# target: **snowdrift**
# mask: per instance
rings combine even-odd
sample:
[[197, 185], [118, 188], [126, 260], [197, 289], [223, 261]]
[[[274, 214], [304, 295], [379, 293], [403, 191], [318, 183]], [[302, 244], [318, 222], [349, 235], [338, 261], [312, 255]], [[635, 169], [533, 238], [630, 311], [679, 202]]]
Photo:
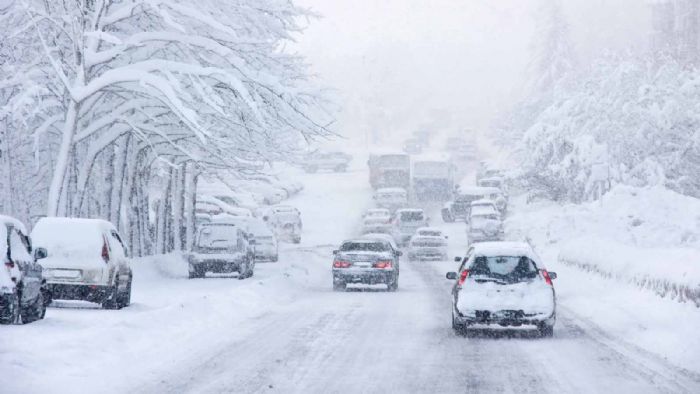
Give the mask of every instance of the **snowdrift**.
[[670, 297], [682, 302], [692, 302], [700, 308], [700, 200], [682, 195], [660, 187], [644, 188], [618, 186], [599, 201], [580, 205], [560, 205], [542, 202], [528, 206], [520, 196], [515, 202], [519, 207], [512, 211], [516, 213], [506, 222], [510, 238], [529, 238], [534, 244], [556, 246], [559, 251], [558, 258], [560, 262], [580, 269], [634, 284], [642, 288], [652, 290], [663, 297]]

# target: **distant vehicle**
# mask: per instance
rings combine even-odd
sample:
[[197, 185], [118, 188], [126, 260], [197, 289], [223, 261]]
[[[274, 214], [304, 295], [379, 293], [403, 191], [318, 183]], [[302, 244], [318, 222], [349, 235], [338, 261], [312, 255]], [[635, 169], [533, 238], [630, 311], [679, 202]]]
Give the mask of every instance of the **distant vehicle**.
[[207, 272], [218, 273], [230, 273], [237, 272], [239, 280], [253, 276], [255, 265], [254, 240], [249, 238], [245, 231], [239, 226], [233, 223], [219, 222], [202, 224], [197, 231], [193, 252], [187, 255], [189, 268], [189, 278], [203, 278]]
[[256, 262], [263, 261], [277, 262], [279, 258], [279, 252], [277, 238], [270, 228], [261, 219], [255, 218], [251, 218], [249, 227], [248, 229], [252, 235], [255, 241], [254, 250]]
[[18, 220], [14, 218], [0, 215], [0, 235], [2, 254], [4, 258], [4, 267], [0, 267], [0, 324], [12, 324], [20, 321], [25, 324], [44, 318], [47, 306], [51, 301], [51, 295], [46, 285], [43, 277], [42, 268], [35, 260], [46, 257], [46, 249], [36, 249], [33, 255], [30, 239], [24, 225]]
[[411, 173], [410, 156], [407, 154], [371, 154], [368, 162], [370, 177], [370, 184], [374, 189], [394, 187], [399, 187], [408, 190], [411, 184]]
[[508, 194], [506, 185], [504, 180], [502, 177], [492, 176], [490, 177], [485, 177], [480, 179], [477, 183], [478, 186], [483, 187], [491, 187], [499, 189], [503, 195], [506, 200], [508, 199]]
[[315, 152], [306, 156], [303, 165], [304, 170], [308, 173], [313, 173], [322, 170], [329, 170], [337, 172], [346, 172], [352, 159], [351, 155], [341, 152]]
[[457, 220], [463, 220], [468, 222], [471, 203], [478, 200], [488, 199], [495, 202], [497, 209], [499, 204], [505, 208], [505, 202], [499, 189], [494, 188], [476, 187], [470, 187], [466, 188], [459, 188], [454, 191], [454, 200], [445, 204], [441, 211], [441, 215], [444, 222], [453, 222]]
[[557, 277], [556, 273], [546, 271], [539, 258], [528, 244], [511, 242], [478, 243], [469, 249], [465, 258], [458, 257], [454, 259], [460, 264], [457, 272], [448, 272], [446, 278], [455, 281], [452, 291], [452, 326], [455, 331], [462, 332], [470, 328], [482, 326], [499, 325], [505, 327], [515, 327], [527, 325], [536, 327], [542, 337], [552, 337], [556, 318], [556, 296], [552, 281]]
[[385, 240], [360, 238], [360, 239], [344, 241], [338, 250], [332, 252], [335, 256], [332, 267], [333, 283], [333, 290], [338, 291], [345, 290], [347, 284], [386, 284], [388, 291], [396, 291], [398, 287], [399, 271], [399, 257], [402, 253], [395, 249], [390, 242]]
[[130, 305], [133, 275], [126, 247], [120, 235], [112, 224], [107, 221], [96, 219], [58, 218], [42, 218], [36, 224], [31, 234], [31, 238], [37, 247], [48, 251], [48, 255], [41, 262], [52, 298], [62, 300], [82, 300], [101, 304], [104, 309], [120, 309]]
[[377, 206], [377, 207], [386, 209], [392, 212], [400, 208], [408, 207], [408, 194], [406, 190], [402, 188], [382, 188], [375, 191], [373, 198]]
[[477, 182], [484, 178], [499, 177], [503, 178], [503, 174], [501, 170], [496, 168], [489, 167], [489, 165], [485, 162], [481, 162], [477, 168], [476, 177]]
[[378, 209], [370, 209], [363, 215], [362, 234], [371, 233], [383, 233], [387, 234], [391, 232], [392, 225], [391, 224], [391, 212], [387, 209], [380, 208]]
[[467, 143], [463, 138], [459, 137], [449, 137], [446, 141], [444, 149], [449, 152], [453, 152], [457, 151], [461, 147], [467, 145]]
[[418, 201], [448, 201], [452, 195], [454, 188], [454, 167], [449, 160], [445, 160], [417, 159], [413, 164], [412, 177], [412, 181], [414, 193]]
[[469, 209], [469, 215], [483, 215], [496, 214], [500, 216], [500, 212], [497, 207], [495, 203], [491, 200], [486, 199], [477, 200], [472, 202]]
[[284, 205], [278, 205], [272, 207], [262, 215], [262, 218], [272, 230], [279, 240], [297, 244], [301, 242], [302, 223], [300, 211], [292, 206]]
[[421, 153], [423, 149], [423, 145], [419, 139], [415, 138], [410, 138], [405, 141], [403, 147], [403, 151], [408, 154], [419, 154]]
[[447, 237], [438, 228], [422, 227], [424, 228], [419, 228], [409, 242], [408, 256], [410, 261], [419, 260], [447, 260]]
[[216, 224], [228, 224], [238, 226], [244, 233], [244, 237], [248, 245], [247, 254], [255, 254], [257, 249], [257, 242], [250, 242], [256, 239], [254, 228], [261, 226], [270, 233], [271, 231], [264, 221], [257, 218], [245, 216], [238, 216], [223, 214], [212, 217], [209, 223]]
[[394, 227], [393, 235], [396, 241], [400, 245], [406, 245], [415, 233], [417, 229], [427, 226], [429, 221], [423, 210], [424, 209], [400, 209], [396, 211], [393, 221], [393, 229]]
[[503, 224], [500, 215], [496, 213], [488, 213], [484, 214], [480, 213], [472, 213], [470, 216], [467, 228], [467, 236], [469, 244], [478, 242], [495, 241], [499, 241], [503, 240], [504, 234]]

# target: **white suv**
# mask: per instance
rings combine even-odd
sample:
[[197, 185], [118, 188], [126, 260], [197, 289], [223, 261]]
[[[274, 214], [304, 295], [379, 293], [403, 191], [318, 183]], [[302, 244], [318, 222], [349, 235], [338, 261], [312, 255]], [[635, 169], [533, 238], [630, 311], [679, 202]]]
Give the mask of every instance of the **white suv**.
[[33, 229], [31, 236], [35, 246], [46, 249], [49, 253], [41, 262], [48, 285], [54, 299], [71, 300], [81, 300], [99, 303], [106, 309], [118, 309], [130, 305], [132, 280], [133, 275], [125, 246], [115, 227], [107, 221], [95, 219], [59, 218], [42, 218]]

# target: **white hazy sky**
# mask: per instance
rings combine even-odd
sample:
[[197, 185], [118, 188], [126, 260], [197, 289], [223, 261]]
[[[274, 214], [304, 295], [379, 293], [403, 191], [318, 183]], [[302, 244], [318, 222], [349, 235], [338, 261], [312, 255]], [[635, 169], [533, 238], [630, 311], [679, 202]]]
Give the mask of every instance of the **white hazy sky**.
[[[303, 35], [299, 37], [295, 49], [306, 56], [321, 83], [335, 89], [337, 102], [342, 106], [336, 129], [347, 136], [362, 135], [373, 128], [383, 133], [409, 132], [421, 127], [462, 129], [467, 128], [486, 129], [497, 114], [522, 95], [535, 25], [535, 9], [543, 0], [295, 0], [298, 5], [309, 8], [322, 15], [321, 19], [312, 21]], [[562, 0], [578, 55], [585, 61], [604, 49], [636, 48], [645, 45], [647, 10], [644, 0]]]

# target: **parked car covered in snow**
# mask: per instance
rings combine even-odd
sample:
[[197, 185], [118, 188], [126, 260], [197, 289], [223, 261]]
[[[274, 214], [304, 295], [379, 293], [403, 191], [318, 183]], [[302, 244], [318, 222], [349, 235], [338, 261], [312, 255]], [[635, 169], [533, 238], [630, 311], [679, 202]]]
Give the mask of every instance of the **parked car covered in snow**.
[[497, 176], [490, 177], [486, 177], [481, 179], [477, 181], [478, 186], [483, 187], [492, 188], [496, 188], [500, 191], [502, 195], [507, 201], [508, 197], [508, 193], [506, 185], [504, 178]]
[[395, 250], [391, 243], [385, 240], [361, 238], [354, 240], [347, 240], [342, 243], [339, 249], [332, 252], [335, 256], [332, 267], [333, 289], [337, 291], [346, 289], [347, 284], [386, 284], [388, 291], [394, 291], [398, 289], [400, 251]]
[[391, 217], [391, 213], [388, 209], [380, 208], [375, 209], [369, 209], [363, 214], [362, 231], [363, 234], [368, 233], [390, 233], [392, 228]]
[[428, 227], [424, 227], [416, 230], [408, 245], [408, 255], [409, 261], [418, 260], [447, 260], [447, 238], [440, 229]]
[[46, 253], [45, 249], [36, 249], [35, 254], [32, 253], [32, 246], [25, 227], [20, 221], [14, 218], [0, 215], [0, 248], [4, 257], [4, 266], [0, 268], [0, 324], [9, 324], [21, 321], [25, 324], [44, 318], [47, 306], [51, 301], [51, 296], [45, 284], [41, 267], [35, 260], [45, 257]]
[[253, 276], [255, 264], [254, 240], [250, 239], [245, 230], [235, 223], [223, 221], [207, 223], [200, 226], [197, 232], [193, 251], [187, 256], [189, 268], [189, 278], [204, 278], [207, 272], [218, 273], [239, 273], [238, 279], [243, 279]]
[[125, 244], [114, 226], [109, 222], [97, 219], [59, 218], [42, 218], [36, 224], [31, 234], [35, 246], [47, 250], [47, 257], [40, 261], [48, 286], [54, 300], [81, 300], [99, 303], [106, 309], [118, 309], [130, 305], [133, 275]]
[[269, 209], [262, 212], [262, 218], [276, 235], [278, 240], [295, 243], [301, 243], [301, 234], [303, 226], [299, 210], [294, 207], [286, 205], [278, 205], [272, 207]]
[[495, 241], [499, 241], [503, 240], [504, 234], [503, 224], [500, 215], [497, 213], [477, 213], [475, 214], [471, 214], [467, 226], [467, 236], [469, 244], [477, 242]]
[[396, 211], [393, 221], [393, 235], [396, 241], [400, 245], [406, 245], [414, 235], [417, 229], [427, 226], [429, 221], [423, 209], [413, 208], [411, 209], [401, 209]]
[[279, 258], [279, 253], [277, 237], [264, 221], [258, 218], [248, 218], [249, 222], [248, 230], [255, 241], [254, 249], [256, 262], [264, 261], [277, 262]]
[[457, 331], [484, 326], [497, 325], [508, 327], [527, 325], [536, 327], [541, 336], [552, 336], [556, 318], [556, 296], [552, 280], [557, 278], [556, 273], [547, 271], [539, 258], [528, 244], [513, 242], [490, 242], [477, 244], [471, 247], [464, 258], [456, 257], [455, 261], [460, 263], [458, 271], [446, 273], [447, 278], [454, 281], [452, 292], [452, 327]]
[[341, 152], [315, 152], [306, 156], [303, 165], [304, 170], [308, 173], [313, 173], [322, 170], [329, 170], [337, 172], [346, 172], [352, 159], [351, 155]]
[[373, 198], [377, 207], [387, 209], [392, 212], [400, 208], [404, 208], [408, 206], [408, 194], [406, 190], [402, 188], [382, 188], [375, 191]]
[[485, 199], [478, 200], [474, 201], [470, 204], [469, 215], [479, 215], [496, 214], [500, 216], [500, 212], [497, 207], [495, 202], [491, 200]]

